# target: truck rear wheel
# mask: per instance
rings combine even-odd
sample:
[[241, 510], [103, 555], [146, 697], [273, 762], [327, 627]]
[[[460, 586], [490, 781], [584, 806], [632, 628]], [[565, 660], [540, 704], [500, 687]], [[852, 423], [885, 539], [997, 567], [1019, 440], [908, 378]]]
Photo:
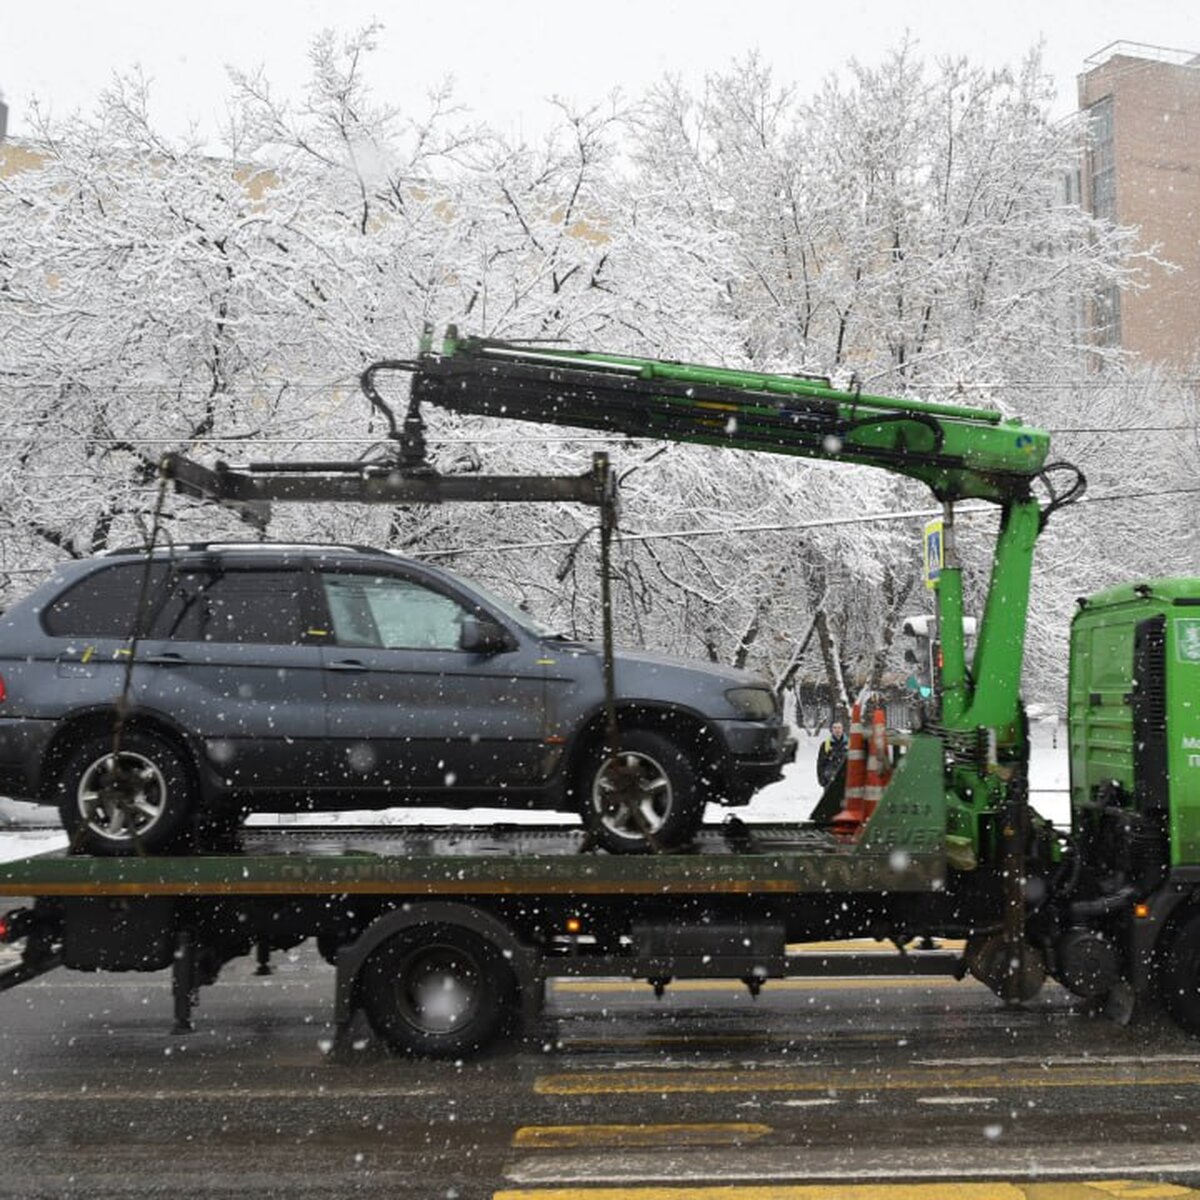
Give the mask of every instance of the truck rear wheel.
[[114, 753], [112, 735], [98, 733], [84, 738], [69, 755], [57, 781], [60, 816], [74, 850], [103, 855], [118, 855], [165, 849], [181, 832], [192, 813], [197, 791], [188, 762], [170, 742], [150, 731], [134, 729], [123, 735], [119, 749]]
[[1179, 1025], [1192, 1034], [1200, 1034], [1200, 913], [1195, 913], [1181, 925], [1169, 942], [1159, 982], [1161, 999], [1171, 1016]]
[[695, 769], [686, 754], [666, 737], [647, 730], [621, 732], [619, 753], [606, 757], [602, 746], [588, 758], [581, 781], [583, 823], [597, 843], [613, 853], [642, 853], [686, 844], [694, 835], [702, 820], [704, 803], [697, 785]]
[[373, 1031], [395, 1051], [432, 1057], [449, 1057], [478, 1050], [498, 1036], [513, 1008], [517, 982], [498, 949], [479, 934], [452, 924], [414, 926], [389, 937], [364, 963], [359, 979], [359, 996]]

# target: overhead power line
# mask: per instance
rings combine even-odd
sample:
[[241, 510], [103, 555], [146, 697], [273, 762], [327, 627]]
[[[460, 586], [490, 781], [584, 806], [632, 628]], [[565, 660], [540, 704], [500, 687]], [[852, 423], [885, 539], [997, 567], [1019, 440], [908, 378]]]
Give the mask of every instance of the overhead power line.
[[[354, 437], [317, 435], [260, 437], [251, 435], [208, 436], [201, 438], [148, 438], [137, 435], [101, 437], [83, 435], [45, 436], [39, 431], [35, 436], [0, 435], [0, 445], [58, 446], [69, 445], [87, 445], [99, 447], [174, 447], [186, 444], [189, 448], [233, 446], [242, 451], [258, 446], [298, 446], [303, 445], [364, 446], [385, 445], [388, 439], [383, 435]], [[478, 437], [428, 437], [427, 444], [439, 446], [480, 445], [506, 447], [532, 444], [641, 444], [658, 441], [652, 436], [573, 434]], [[1051, 435], [1112, 435], [1162, 433], [1200, 433], [1200, 421], [1193, 424], [1065, 427], [1051, 427], [1043, 431]]]
[[[916, 520], [926, 520], [943, 515], [941, 507], [890, 513], [876, 513], [803, 522], [766, 523], [644, 533], [621, 532], [619, 536], [622, 542], [670, 540], [723, 536], [731, 534], [804, 531], [814, 529]], [[411, 552], [409, 557], [442, 557], [452, 555], [518, 551], [573, 546], [579, 538], [566, 538], [487, 546], [470, 546], [428, 551]], [[1077, 503], [1088, 504], [1143, 499], [1182, 494], [1200, 494], [1200, 487], [1114, 494], [1083, 498]], [[998, 508], [991, 505], [955, 507], [955, 518], [998, 514]]]
[[[935, 508], [822, 519], [802, 522], [776, 522], [640, 533], [624, 531], [619, 535], [622, 542], [640, 542], [688, 539], [771, 532], [798, 532], [814, 529], [921, 520], [942, 515], [943, 509]], [[576, 537], [479, 546], [462, 546], [409, 552], [408, 556], [414, 558], [443, 557], [478, 554], [518, 552], [539, 549], [567, 548], [576, 544], [580, 538]], [[1082, 505], [1157, 498], [1176, 495], [1200, 494], [1199, 487], [1108, 494], [1101, 496], [1085, 496], [1078, 503]], [[955, 508], [956, 518], [998, 514], [999, 510], [990, 504]], [[55, 568], [49, 566], [44, 568], [0, 567], [0, 576], [44, 575]], [[151, 490], [151, 485], [144, 485], [143, 490]]]

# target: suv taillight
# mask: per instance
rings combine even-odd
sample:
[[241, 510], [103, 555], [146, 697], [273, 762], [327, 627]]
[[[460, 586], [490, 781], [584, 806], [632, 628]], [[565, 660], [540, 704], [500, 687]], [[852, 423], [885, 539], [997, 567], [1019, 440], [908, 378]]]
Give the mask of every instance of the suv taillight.
[[6, 699], [6, 685], [2, 674], [0, 674], [0, 704]]

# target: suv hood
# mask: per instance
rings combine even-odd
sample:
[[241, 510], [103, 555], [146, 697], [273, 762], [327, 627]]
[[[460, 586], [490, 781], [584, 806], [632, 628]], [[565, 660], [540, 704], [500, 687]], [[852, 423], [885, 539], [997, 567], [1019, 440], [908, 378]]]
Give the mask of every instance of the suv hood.
[[[725, 689], [736, 687], [756, 687], [772, 690], [768, 681], [756, 673], [727, 665], [639, 649], [616, 647], [613, 658], [618, 672], [618, 692], [627, 695], [636, 694], [650, 697], [670, 688], [669, 698], [679, 700], [684, 698], [678, 689], [682, 681], [689, 680], [697, 700], [709, 689], [723, 693]], [[546, 648], [551, 652], [585, 654], [602, 658], [602, 648], [599, 643], [578, 641], [549, 641]]]

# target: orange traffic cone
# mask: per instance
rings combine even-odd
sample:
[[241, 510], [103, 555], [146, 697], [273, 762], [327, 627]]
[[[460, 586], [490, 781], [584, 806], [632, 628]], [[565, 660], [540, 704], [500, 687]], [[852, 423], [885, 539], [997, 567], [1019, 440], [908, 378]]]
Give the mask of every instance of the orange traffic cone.
[[872, 714], [872, 725], [866, 766], [864, 796], [864, 820], [870, 820], [882, 796], [889, 775], [887, 759], [886, 718], [883, 710], [876, 708]]
[[854, 838], [865, 820], [864, 796], [865, 776], [864, 741], [860, 704], [852, 706], [846, 767], [843, 809], [833, 818], [832, 825], [833, 832], [839, 839], [848, 841]]

